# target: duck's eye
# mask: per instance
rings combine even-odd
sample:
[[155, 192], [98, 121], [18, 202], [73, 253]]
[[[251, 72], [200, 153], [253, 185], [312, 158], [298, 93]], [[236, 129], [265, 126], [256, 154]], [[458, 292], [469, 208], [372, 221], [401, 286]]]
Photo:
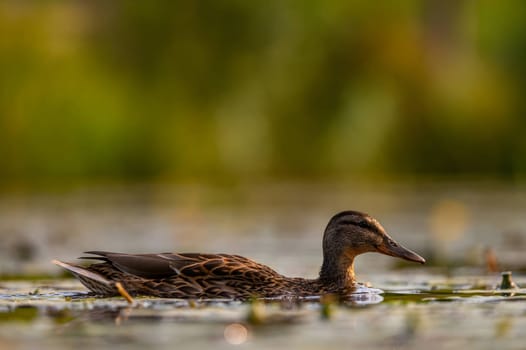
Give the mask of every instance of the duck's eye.
[[368, 222], [366, 221], [359, 221], [357, 224], [357, 226], [367, 229], [370, 229], [370, 226]]
[[353, 225], [370, 230], [372, 229], [370, 224], [366, 221], [346, 221], [345, 224], [348, 225]]
[[341, 225], [347, 226], [351, 225], [358, 226], [362, 228], [372, 230], [373, 228], [369, 222], [367, 221], [359, 221], [345, 220], [340, 222]]

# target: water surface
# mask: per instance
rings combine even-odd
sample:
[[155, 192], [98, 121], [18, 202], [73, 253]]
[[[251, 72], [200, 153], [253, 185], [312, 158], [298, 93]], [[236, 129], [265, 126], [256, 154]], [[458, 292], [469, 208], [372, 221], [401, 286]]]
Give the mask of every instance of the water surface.
[[[500, 282], [500, 271], [512, 270], [515, 283], [526, 287], [526, 233], [526, 192], [522, 187], [483, 184], [401, 185], [303, 185], [240, 186], [233, 188], [150, 186], [118, 188], [93, 188], [59, 194], [5, 195], [0, 198], [0, 271], [4, 278], [0, 283], [0, 349], [27, 349], [112, 348], [143, 349], [146, 345], [161, 348], [231, 348], [235, 346], [264, 349], [276, 346], [303, 349], [358, 347], [369, 349], [413, 348], [440, 349], [446, 347], [523, 349], [526, 342], [526, 294], [524, 289], [509, 291], [496, 289]], [[361, 255], [356, 262], [358, 280], [374, 287], [341, 303], [312, 299], [249, 303], [226, 301], [197, 301], [138, 298], [134, 307], [121, 298], [92, 299], [75, 279], [64, 279], [61, 270], [49, 262], [56, 257], [71, 262], [85, 250], [111, 250], [127, 252], [185, 251], [234, 253], [248, 256], [273, 267], [281, 273], [294, 276], [316, 277], [321, 261], [321, 234], [330, 216], [343, 209], [356, 209], [369, 212], [379, 220], [396, 240], [428, 259], [428, 265], [420, 266], [376, 254]], [[496, 272], [488, 272], [488, 251], [495, 258]]]

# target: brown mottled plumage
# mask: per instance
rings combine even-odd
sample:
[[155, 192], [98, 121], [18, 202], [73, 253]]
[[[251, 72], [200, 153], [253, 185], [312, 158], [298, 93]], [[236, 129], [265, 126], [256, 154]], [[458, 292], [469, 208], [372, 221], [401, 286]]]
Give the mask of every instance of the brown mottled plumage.
[[269, 267], [238, 255], [219, 254], [173, 253], [149, 254], [127, 254], [98, 251], [85, 252], [97, 257], [83, 257], [83, 259], [97, 259], [103, 262], [84, 267], [54, 260], [54, 263], [70, 271], [89, 289], [97, 295], [110, 296], [119, 294], [114, 284], [120, 282], [129, 293], [136, 295], [147, 295], [170, 298], [222, 298], [245, 299], [253, 297], [310, 296], [329, 293], [346, 294], [352, 292], [355, 286], [354, 259], [357, 255], [368, 252], [377, 252], [420, 263], [426, 262], [423, 258], [398, 244], [389, 237], [381, 225], [373, 218], [366, 214], [354, 211], [344, 211], [334, 216], [329, 222], [325, 230], [323, 240], [323, 262], [318, 279], [291, 278], [283, 276]]

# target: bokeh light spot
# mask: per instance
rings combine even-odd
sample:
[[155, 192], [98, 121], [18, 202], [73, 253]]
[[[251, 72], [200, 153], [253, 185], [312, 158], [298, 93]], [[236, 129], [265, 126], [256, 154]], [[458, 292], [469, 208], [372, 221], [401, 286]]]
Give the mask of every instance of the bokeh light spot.
[[438, 241], [454, 241], [462, 237], [465, 233], [470, 223], [470, 217], [468, 208], [462, 202], [448, 199], [437, 202], [433, 208], [430, 215], [430, 226], [433, 237]]
[[248, 336], [248, 330], [244, 325], [237, 323], [227, 325], [224, 331], [224, 337], [226, 341], [230, 344], [234, 345], [238, 345], [242, 344], [247, 340]]

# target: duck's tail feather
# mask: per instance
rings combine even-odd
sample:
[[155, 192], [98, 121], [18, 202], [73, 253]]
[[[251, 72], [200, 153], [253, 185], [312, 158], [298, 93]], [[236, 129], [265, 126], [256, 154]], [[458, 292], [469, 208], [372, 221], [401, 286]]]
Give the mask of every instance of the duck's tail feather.
[[54, 260], [51, 262], [69, 271], [75, 275], [83, 285], [93, 292], [103, 295], [113, 295], [117, 294], [117, 290], [115, 286], [115, 282], [106, 278], [101, 275], [97, 273], [80, 266], [63, 262], [58, 260]]

